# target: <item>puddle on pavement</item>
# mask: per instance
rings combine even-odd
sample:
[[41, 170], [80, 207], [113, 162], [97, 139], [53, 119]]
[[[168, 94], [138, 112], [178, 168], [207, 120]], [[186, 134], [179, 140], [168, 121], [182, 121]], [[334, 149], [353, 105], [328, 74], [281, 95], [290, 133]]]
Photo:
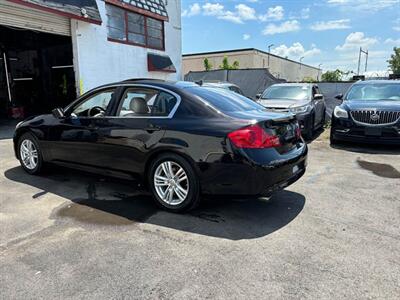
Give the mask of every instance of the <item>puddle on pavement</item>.
[[400, 172], [392, 166], [387, 164], [383, 164], [379, 163], [366, 161], [359, 159], [357, 159], [357, 162], [360, 167], [366, 170], [373, 172], [375, 175], [386, 178], [400, 178]]
[[57, 216], [63, 218], [70, 218], [81, 222], [99, 225], [115, 225], [113, 226], [129, 225], [135, 222], [126, 218], [103, 211], [87, 206], [75, 203], [70, 203], [64, 206], [57, 211]]
[[72, 200], [74, 201], [64, 204], [53, 213], [54, 218], [69, 218], [83, 223], [101, 225], [108, 225], [119, 226], [130, 225], [137, 222], [144, 222], [158, 211], [157, 207], [153, 202], [151, 198], [147, 196], [136, 196], [132, 197], [128, 197], [120, 200], [100, 200], [93, 198]]

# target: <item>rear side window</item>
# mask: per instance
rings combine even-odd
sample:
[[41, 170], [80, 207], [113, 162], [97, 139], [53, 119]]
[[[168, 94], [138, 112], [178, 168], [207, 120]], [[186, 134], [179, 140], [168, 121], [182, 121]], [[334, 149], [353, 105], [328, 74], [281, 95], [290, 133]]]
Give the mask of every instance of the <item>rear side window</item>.
[[193, 94], [200, 97], [209, 103], [214, 107], [219, 110], [223, 112], [238, 112], [243, 111], [266, 110], [263, 106], [237, 93], [233, 93], [228, 90], [218, 88], [202, 87], [194, 87], [187, 89]]
[[155, 117], [167, 117], [173, 110], [177, 104], [177, 99], [173, 95], [166, 92], [154, 89], [144, 88], [128, 88], [125, 92], [122, 98], [119, 108], [117, 112], [117, 116], [124, 117]]

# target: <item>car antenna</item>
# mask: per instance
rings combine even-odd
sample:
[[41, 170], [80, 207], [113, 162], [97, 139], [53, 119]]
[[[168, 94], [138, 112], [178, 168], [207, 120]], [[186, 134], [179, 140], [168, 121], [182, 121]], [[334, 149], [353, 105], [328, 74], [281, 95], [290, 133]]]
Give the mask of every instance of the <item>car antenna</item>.
[[204, 85], [203, 84], [203, 80], [199, 80], [199, 81], [194, 82], [200, 86]]

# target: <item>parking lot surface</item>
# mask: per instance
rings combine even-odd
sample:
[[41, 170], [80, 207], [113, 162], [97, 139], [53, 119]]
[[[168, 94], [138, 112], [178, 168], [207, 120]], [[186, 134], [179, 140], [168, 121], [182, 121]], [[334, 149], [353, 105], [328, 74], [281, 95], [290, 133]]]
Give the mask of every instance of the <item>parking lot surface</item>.
[[192, 299], [196, 298], [243, 299], [311, 298], [316, 299], [398, 299], [400, 292], [400, 149], [370, 148], [348, 145], [332, 148], [324, 133], [310, 144], [309, 165], [305, 177], [285, 190], [274, 195], [270, 201], [209, 199], [193, 212], [183, 215], [177, 215], [158, 210], [147, 195], [140, 192], [136, 184], [81, 173], [61, 168], [53, 168], [44, 176], [29, 176], [20, 167], [13, 154], [10, 131], [0, 134], [0, 299], [62, 298], [89, 299]]

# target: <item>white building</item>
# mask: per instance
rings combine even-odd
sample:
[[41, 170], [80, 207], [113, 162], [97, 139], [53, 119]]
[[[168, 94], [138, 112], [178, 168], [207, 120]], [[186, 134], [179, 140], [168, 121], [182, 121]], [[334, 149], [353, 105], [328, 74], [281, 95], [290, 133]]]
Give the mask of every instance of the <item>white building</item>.
[[132, 78], [155, 78], [175, 80], [182, 78], [181, 49], [181, 0], [166, 1], [161, 0], [0, 0], [0, 117], [8, 115], [12, 106], [14, 113], [24, 111], [25, 115], [48, 111], [55, 106], [62, 106], [71, 101], [81, 94], [101, 84]]

